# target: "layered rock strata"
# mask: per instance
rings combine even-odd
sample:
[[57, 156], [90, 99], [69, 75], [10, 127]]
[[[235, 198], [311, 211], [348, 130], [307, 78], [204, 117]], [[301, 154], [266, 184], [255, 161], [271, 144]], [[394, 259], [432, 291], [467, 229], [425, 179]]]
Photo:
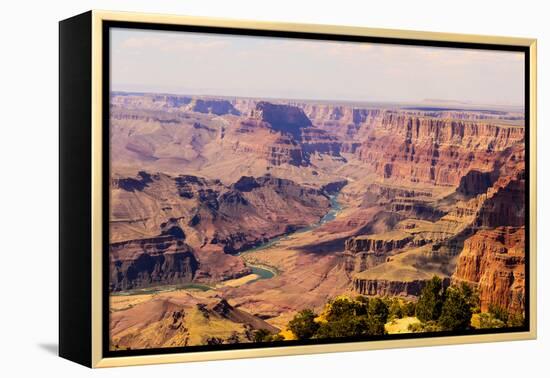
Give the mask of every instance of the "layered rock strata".
[[516, 313], [524, 311], [525, 301], [525, 227], [498, 227], [497, 228], [480, 230], [465, 241], [463, 249], [459, 257], [453, 277], [453, 281], [472, 283], [479, 291], [481, 311], [488, 311], [491, 305]]

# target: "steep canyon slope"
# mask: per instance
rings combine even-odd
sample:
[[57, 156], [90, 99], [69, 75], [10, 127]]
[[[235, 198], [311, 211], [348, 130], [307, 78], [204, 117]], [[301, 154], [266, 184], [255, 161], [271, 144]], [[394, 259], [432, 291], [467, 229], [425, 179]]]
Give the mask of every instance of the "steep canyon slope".
[[[385, 104], [361, 104], [122, 93], [113, 93], [111, 103], [111, 167], [110, 282], [113, 293], [175, 286], [184, 289], [137, 297], [130, 307], [118, 306], [110, 322], [118, 347], [140, 347], [148, 342], [136, 331], [154, 332], [180, 322], [178, 312], [193, 314], [180, 330], [161, 333], [150, 346], [189, 345], [250, 339], [250, 332], [262, 322], [281, 330], [291, 316], [303, 308], [320, 308], [329, 299], [344, 293], [415, 298], [433, 274], [442, 277], [445, 283], [468, 282], [479, 290], [483, 310], [494, 304], [515, 313], [525, 310], [525, 129], [520, 110], [470, 109], [443, 109]], [[218, 320], [213, 309], [220, 302], [246, 320], [238, 323], [224, 317], [206, 338], [182, 332], [205, 322], [204, 315]], [[153, 308], [162, 308], [162, 316], [133, 322], [140, 312], [154, 314]], [[205, 285], [208, 290], [199, 293], [192, 285]], [[273, 272], [266, 280], [257, 269]], [[125, 297], [113, 295], [116, 304]]]

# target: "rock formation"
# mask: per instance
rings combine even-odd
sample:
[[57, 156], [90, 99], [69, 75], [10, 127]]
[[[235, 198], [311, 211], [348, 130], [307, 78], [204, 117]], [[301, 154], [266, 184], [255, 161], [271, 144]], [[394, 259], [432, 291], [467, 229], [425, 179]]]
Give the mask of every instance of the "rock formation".
[[[419, 295], [426, 284], [427, 280], [414, 280], [410, 281], [404, 280], [389, 280], [367, 279], [355, 278], [353, 281], [353, 286], [354, 290], [362, 295], [375, 296], [389, 296], [412, 297], [416, 297]], [[443, 287], [448, 286], [450, 281], [447, 277], [443, 281]]]
[[299, 185], [290, 180], [278, 178], [268, 175], [260, 177], [242, 177], [232, 185], [227, 186], [218, 181], [190, 175], [173, 176], [140, 172], [134, 177], [115, 177], [112, 181], [112, 224], [111, 228], [112, 290], [124, 290], [141, 287], [197, 281], [208, 282], [235, 278], [251, 273], [239, 258], [228, 255], [256, 246], [274, 237], [318, 221], [329, 209], [329, 200], [323, 190]]
[[403, 248], [413, 240], [413, 237], [407, 233], [398, 231], [394, 231], [382, 234], [362, 235], [347, 239], [345, 243], [346, 269], [349, 272], [359, 272], [369, 269], [386, 261], [392, 252]]
[[[187, 289], [160, 302], [148, 298], [142, 309], [164, 315], [133, 328], [140, 314], [129, 309], [112, 326], [118, 347], [153, 345], [200, 345], [250, 340], [251, 331], [268, 324], [281, 330], [295, 313], [305, 307], [319, 309], [327, 300], [343, 293], [415, 297], [435, 274], [446, 284], [465, 281], [479, 288], [483, 312], [492, 304], [520, 314], [525, 306], [525, 202], [526, 188], [524, 113], [515, 109], [467, 109], [391, 104], [383, 105], [298, 101], [116, 93], [111, 97], [111, 204], [110, 221], [111, 290], [116, 291], [159, 285], [207, 284], [212, 290], [198, 295]], [[268, 279], [255, 274], [263, 267], [271, 272]], [[208, 332], [196, 324], [208, 324]]]
[[491, 304], [514, 313], [524, 311], [525, 299], [525, 227], [498, 227], [493, 229], [483, 229], [465, 241], [463, 249], [459, 257], [453, 279], [458, 282], [466, 282], [474, 285], [479, 290], [481, 310], [486, 312]]
[[191, 248], [181, 240], [171, 235], [163, 235], [155, 238], [141, 239], [110, 244], [110, 291], [128, 290], [139, 288], [171, 284], [179, 284], [192, 282], [199, 267], [199, 264]]

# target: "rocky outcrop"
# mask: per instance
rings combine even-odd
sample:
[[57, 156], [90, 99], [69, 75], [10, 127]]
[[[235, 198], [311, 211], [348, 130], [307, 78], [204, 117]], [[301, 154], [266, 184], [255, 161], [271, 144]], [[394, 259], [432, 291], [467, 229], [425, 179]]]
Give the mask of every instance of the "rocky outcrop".
[[259, 119], [270, 124], [273, 130], [286, 134], [292, 135], [295, 140], [300, 140], [301, 138], [302, 129], [309, 127], [312, 125], [310, 120], [300, 108], [294, 106], [274, 104], [269, 102], [261, 101], [257, 103], [255, 110], [251, 114], [252, 118]]
[[143, 191], [148, 184], [153, 182], [151, 175], [143, 171], [139, 171], [136, 178], [132, 177], [120, 178], [113, 178], [111, 184], [113, 188], [119, 188], [126, 191], [130, 192], [137, 191]]
[[[235, 131], [235, 134], [245, 135], [250, 138], [250, 142], [246, 143], [242, 137], [235, 141], [234, 146], [235, 151], [241, 154], [250, 155], [263, 160], [273, 166], [279, 166], [287, 164], [299, 167], [310, 165], [309, 156], [304, 151], [301, 144], [298, 143], [291, 134], [287, 133], [282, 134], [274, 130], [270, 124], [259, 119], [246, 119], [241, 121]], [[262, 132], [268, 135], [261, 139], [254, 137]]]
[[[246, 270], [239, 252], [296, 229], [318, 222], [330, 209], [330, 196], [341, 190], [339, 201], [344, 209], [335, 219], [280, 246], [301, 259], [286, 261], [280, 277], [297, 295], [290, 300], [289, 291], [281, 289], [276, 311], [270, 308], [259, 312], [282, 314], [294, 300], [294, 311], [303, 303], [301, 292], [307, 280], [322, 298], [352, 284], [357, 291], [369, 295], [417, 295], [425, 281], [436, 275], [449, 279], [455, 270], [457, 261], [466, 266], [455, 275], [471, 276], [473, 261], [457, 256], [469, 248], [478, 254], [484, 239], [491, 246], [491, 237], [480, 233], [505, 227], [518, 228], [525, 224], [525, 131], [522, 114], [516, 112], [425, 107], [373, 106], [369, 104], [336, 104], [277, 100], [167, 97], [160, 95], [115, 95], [112, 100], [112, 151], [113, 172], [125, 172], [113, 178], [111, 233], [114, 242], [162, 236], [183, 239], [192, 249], [199, 266], [193, 277], [193, 282], [214, 282], [243, 274]], [[496, 297], [484, 294], [488, 299], [513, 308], [504, 299], [507, 285], [501, 277], [504, 266], [516, 265], [513, 259], [502, 260], [499, 252], [483, 266], [492, 283]], [[261, 296], [253, 288], [262, 286], [270, 296], [277, 279], [241, 287], [248, 305], [256, 311], [255, 301]], [[327, 279], [324, 259], [338, 261], [338, 273]], [[124, 173], [137, 162], [142, 172], [135, 176]], [[286, 259], [275, 253], [269, 257], [278, 263]], [[380, 236], [389, 231], [399, 231], [406, 235]], [[475, 248], [467, 246], [477, 234], [479, 239]], [[308, 271], [313, 261], [319, 264], [315, 271]], [[271, 300], [265, 294], [261, 307]], [[521, 282], [517, 273], [513, 282]], [[478, 277], [480, 288], [484, 279]]]
[[393, 202], [398, 202], [399, 200], [416, 199], [420, 201], [423, 201], [432, 197], [432, 191], [423, 189], [410, 189], [399, 186], [386, 185], [379, 183], [374, 183], [368, 185], [363, 196], [362, 206], [367, 207], [372, 205], [389, 204]]
[[484, 172], [476, 170], [472, 170], [460, 179], [460, 182], [456, 191], [458, 193], [468, 197], [475, 196], [486, 192], [493, 184], [495, 180], [495, 174], [492, 172]]
[[[418, 296], [427, 283], [427, 280], [420, 280], [406, 281], [392, 280], [368, 279], [354, 278], [352, 285], [354, 290], [359, 294], [373, 296], [398, 296], [403, 297]], [[449, 285], [450, 280], [447, 278], [442, 281], [445, 287]]]
[[408, 183], [426, 183], [440, 185], [457, 186], [464, 175], [471, 170], [489, 171], [492, 166], [499, 153], [515, 143], [524, 141], [524, 127], [501, 126], [493, 123], [486, 123], [479, 121], [437, 119], [403, 113], [385, 112], [371, 127], [366, 129], [361, 135], [363, 143], [356, 153], [363, 162], [380, 177]]
[[438, 209], [423, 201], [415, 200], [400, 199], [395, 201], [391, 201], [387, 206], [388, 210], [392, 212], [398, 213], [406, 217], [417, 219], [429, 220], [434, 221], [439, 219], [445, 215], [444, 211]]
[[481, 207], [476, 218], [475, 227], [487, 227], [492, 228], [502, 226], [514, 226], [518, 227], [525, 224], [525, 182], [524, 171], [521, 171], [516, 177], [505, 177], [498, 181], [489, 193], [487, 198]]
[[162, 285], [188, 283], [192, 281], [199, 266], [198, 262], [191, 247], [175, 236], [168, 234], [157, 237], [110, 244], [110, 291], [127, 290]]
[[272, 333], [276, 333], [280, 330], [275, 327], [257, 317], [239, 309], [237, 309], [229, 304], [226, 300], [222, 298], [219, 302], [212, 307], [211, 311], [222, 318], [227, 319], [235, 323], [239, 323], [248, 325], [253, 329], [264, 329]]
[[240, 112], [236, 109], [233, 106], [230, 102], [226, 100], [212, 99], [195, 99], [191, 104], [191, 111], [202, 113], [208, 113], [218, 115], [223, 115], [227, 114], [236, 115], [240, 115]]
[[348, 184], [348, 180], [338, 180], [340, 181], [331, 182], [322, 186], [321, 190], [329, 194], [334, 194], [339, 192]]
[[479, 230], [476, 234], [466, 240], [462, 252], [460, 253], [453, 279], [458, 282], [464, 281], [473, 284], [478, 288], [480, 299], [481, 310], [486, 312], [491, 304], [515, 313], [525, 311], [525, 227], [499, 227], [494, 229]]
[[[162, 235], [169, 235], [183, 239], [197, 251], [204, 249], [215, 250], [233, 254], [264, 242], [268, 239], [281, 235], [294, 229], [318, 222], [330, 208], [330, 200], [324, 191], [311, 186], [300, 185], [291, 180], [275, 177], [268, 174], [260, 177], [243, 176], [231, 185], [225, 185], [219, 181], [191, 175], [170, 176], [165, 174], [150, 174], [143, 172], [139, 174], [142, 181], [133, 178], [117, 177], [118, 186], [113, 188], [113, 200], [112, 227], [113, 241], [143, 239], [143, 235], [152, 236], [158, 235], [160, 227]], [[119, 184], [133, 182], [132, 186]], [[241, 267], [236, 266], [237, 271], [242, 271]], [[197, 256], [199, 261], [203, 257]]]
[[350, 238], [345, 243], [346, 251], [349, 251], [353, 253], [366, 252], [389, 252], [393, 250], [400, 249], [407, 245], [412, 240], [412, 236], [410, 234], [397, 231], [376, 235], [363, 235]]
[[342, 142], [338, 140], [335, 136], [319, 128], [310, 127], [302, 130], [301, 139], [301, 145], [304, 152], [309, 155], [315, 153], [333, 156], [343, 159], [340, 154], [342, 147]]
[[111, 313], [109, 328], [111, 342], [109, 346], [111, 350], [145, 349], [152, 348], [248, 343], [253, 341], [254, 331], [259, 330], [266, 330], [274, 334], [278, 333], [279, 329], [259, 318], [239, 308], [234, 307], [223, 298], [197, 298], [184, 291], [178, 291], [169, 293], [163, 293], [144, 301], [137, 301], [134, 305], [128, 306], [117, 304], [117, 299], [124, 301], [124, 297], [114, 297], [112, 306], [116, 306], [117, 310]]
[[350, 273], [355, 272], [361, 272], [383, 263], [388, 259], [392, 252], [403, 248], [413, 241], [413, 237], [409, 234], [404, 232], [394, 231], [382, 234], [362, 235], [350, 238], [345, 241], [344, 262], [346, 271]]
[[[286, 163], [296, 166], [310, 166], [310, 155], [315, 154], [328, 155], [340, 160], [344, 160], [340, 154], [342, 146], [342, 142], [334, 134], [313, 126], [310, 120], [301, 109], [295, 106], [275, 104], [268, 102], [262, 101], [257, 103], [256, 108], [252, 110], [250, 119], [241, 122], [240, 129], [242, 133], [253, 133], [260, 128], [267, 128], [273, 132], [279, 133], [280, 137], [266, 145], [262, 140], [255, 140], [255, 147], [249, 145], [247, 151], [255, 150], [260, 155], [264, 156], [273, 166], [279, 166]], [[241, 144], [238, 149], [242, 150]]]

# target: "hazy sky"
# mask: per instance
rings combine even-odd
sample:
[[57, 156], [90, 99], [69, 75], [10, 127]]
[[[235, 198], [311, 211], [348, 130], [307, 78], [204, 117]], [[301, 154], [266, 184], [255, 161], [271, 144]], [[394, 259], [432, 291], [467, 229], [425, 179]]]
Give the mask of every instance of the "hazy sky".
[[477, 50], [404, 46], [364, 43], [338, 42], [177, 32], [118, 29], [111, 30], [111, 56], [112, 90], [190, 94], [205, 94], [229, 96], [371, 101], [417, 102], [427, 99], [450, 100], [481, 104], [523, 105], [524, 87], [524, 53]]

